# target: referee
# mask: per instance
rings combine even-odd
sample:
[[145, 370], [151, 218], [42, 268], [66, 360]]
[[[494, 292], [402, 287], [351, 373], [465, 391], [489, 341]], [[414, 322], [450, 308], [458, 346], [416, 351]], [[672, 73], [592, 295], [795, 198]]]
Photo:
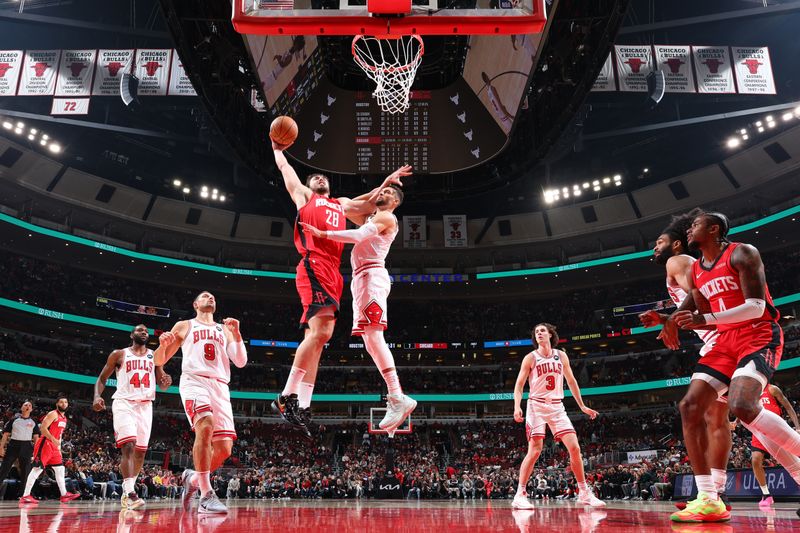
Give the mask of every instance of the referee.
[[7, 486], [5, 481], [16, 461], [21, 483], [26, 480], [29, 472], [33, 453], [33, 443], [40, 433], [39, 426], [31, 417], [33, 407], [31, 401], [25, 401], [21, 407], [21, 413], [4, 425], [0, 447], [0, 457], [2, 461], [0, 468], [0, 501], [4, 498]]

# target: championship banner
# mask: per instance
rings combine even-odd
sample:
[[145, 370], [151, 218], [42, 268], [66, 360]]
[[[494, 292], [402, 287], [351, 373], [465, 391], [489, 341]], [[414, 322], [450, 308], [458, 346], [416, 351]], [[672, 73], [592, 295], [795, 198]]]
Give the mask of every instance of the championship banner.
[[24, 52], [20, 50], [6, 50], [0, 52], [0, 96], [15, 96], [19, 82]]
[[699, 46], [691, 46], [697, 78], [698, 93], [735, 93], [732, 69], [727, 47]]
[[613, 62], [611, 54], [609, 54], [602, 68], [595, 81], [591, 90], [599, 92], [604, 91], [616, 91], [616, 87]]
[[655, 45], [655, 49], [657, 69], [663, 72], [665, 79], [665, 92], [672, 93], [692, 93], [696, 92], [691, 59], [691, 46]]
[[732, 47], [732, 54], [739, 94], [776, 94], [776, 90], [768, 48], [764, 47]]
[[466, 215], [443, 215], [444, 240], [446, 248], [454, 248], [458, 247], [463, 248], [468, 247], [467, 224]]
[[426, 216], [422, 215], [416, 216], [403, 216], [403, 239], [404, 247], [409, 248], [425, 248], [427, 244], [427, 239]]
[[137, 49], [136, 53], [135, 68], [135, 74], [139, 80], [138, 93], [141, 96], [166, 96], [168, 85], [171, 53], [172, 49]]
[[131, 72], [134, 53], [134, 49], [122, 49], [108, 50], [99, 50], [92, 92], [92, 95], [101, 96], [119, 96], [120, 92], [120, 81], [122, 74]]
[[58, 73], [55, 92], [55, 96], [89, 96], [91, 91], [91, 86], [97, 50], [64, 50]]
[[34, 50], [25, 52], [25, 60], [18, 95], [23, 96], [36, 96], [47, 95], [52, 96], [54, 92], [56, 79], [56, 75], [61, 52], [60, 50]]
[[90, 98], [85, 97], [83, 98], [53, 98], [51, 110], [51, 115], [87, 115], [89, 111]]
[[647, 92], [647, 84], [646, 77], [653, 69], [653, 64], [652, 49], [649, 45], [645, 46], [635, 46], [615, 45], [616, 63], [618, 77], [619, 81], [620, 91], [627, 92]]
[[657, 450], [645, 450], [643, 451], [639, 451], [627, 452], [627, 460], [628, 464], [636, 464], [640, 463], [644, 461], [653, 461], [657, 459]]
[[191, 82], [179, 57], [176, 49], [173, 53], [173, 58], [170, 75], [168, 94], [172, 96], [196, 96], [197, 94], [191, 83]]

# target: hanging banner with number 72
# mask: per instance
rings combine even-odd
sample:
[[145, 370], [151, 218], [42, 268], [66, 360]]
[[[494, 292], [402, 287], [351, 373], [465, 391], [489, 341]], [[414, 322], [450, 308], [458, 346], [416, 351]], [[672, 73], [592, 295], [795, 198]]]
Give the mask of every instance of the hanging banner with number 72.
[[87, 115], [89, 111], [89, 106], [90, 98], [54, 98], [51, 111], [51, 115]]

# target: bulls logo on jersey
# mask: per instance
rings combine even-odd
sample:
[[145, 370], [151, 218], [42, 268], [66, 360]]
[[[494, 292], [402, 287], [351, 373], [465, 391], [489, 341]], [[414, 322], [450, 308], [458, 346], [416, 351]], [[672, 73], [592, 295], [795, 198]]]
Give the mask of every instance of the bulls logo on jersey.
[[556, 353], [553, 357], [554, 360], [557, 361], [560, 359], [559, 355], [557, 354]]

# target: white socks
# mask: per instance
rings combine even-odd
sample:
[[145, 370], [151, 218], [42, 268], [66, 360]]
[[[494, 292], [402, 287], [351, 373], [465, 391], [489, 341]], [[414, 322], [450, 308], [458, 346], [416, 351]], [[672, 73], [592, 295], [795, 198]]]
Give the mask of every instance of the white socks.
[[698, 491], [699, 492], [704, 492], [708, 495], [710, 499], [714, 500], [718, 500], [718, 493], [715, 485], [712, 479], [712, 475], [695, 475], [695, 479]]
[[800, 456], [800, 434], [793, 430], [783, 418], [763, 408], [757, 417], [748, 424], [743, 423], [744, 426], [753, 433], [759, 433], [765, 435], [776, 444], [779, 448], [783, 449], [794, 456]]
[[212, 491], [212, 487], [210, 481], [210, 473], [207, 471], [203, 472], [195, 472], [196, 479], [202, 496], [205, 496], [207, 493]]
[[122, 488], [125, 495], [129, 495], [130, 493], [135, 492], [135, 477], [130, 478], [123, 478]]
[[315, 385], [311, 383], [301, 382], [299, 387], [298, 396], [299, 408], [310, 408], [311, 399], [313, 394], [313, 390]]
[[769, 490], [767, 486], [765, 484], [764, 486], [760, 486], [763, 496], [767, 497], [770, 496]]
[[54, 466], [53, 468], [55, 475], [56, 482], [60, 492], [61, 496], [67, 495], [65, 484], [65, 468], [62, 464], [61, 466]]
[[396, 370], [394, 358], [384, 338], [382, 329], [375, 327], [366, 327], [362, 336], [367, 350], [379, 370], [387, 385], [388, 393], [392, 395], [397, 395], [402, 394], [402, 389], [400, 385], [399, 377]]
[[292, 366], [289, 376], [281, 395], [286, 396], [293, 394], [299, 394], [300, 389], [300, 385], [304, 376], [306, 375], [307, 371], [296, 366]]
[[41, 474], [44, 469], [37, 467], [33, 467], [27, 479], [25, 489], [22, 497], [29, 496], [34, 485], [36, 481]]
[[726, 488], [727, 473], [726, 470], [720, 469], [711, 468], [711, 473], [712, 481], [718, 493], [724, 493]]

